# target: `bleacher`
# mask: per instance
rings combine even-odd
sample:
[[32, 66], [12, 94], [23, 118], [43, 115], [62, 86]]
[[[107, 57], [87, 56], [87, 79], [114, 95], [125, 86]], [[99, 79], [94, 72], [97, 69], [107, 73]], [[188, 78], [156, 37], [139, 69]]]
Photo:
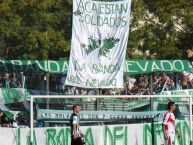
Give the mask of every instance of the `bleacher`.
[[[149, 99], [132, 100], [132, 99], [129, 100], [125, 99], [121, 99], [102, 98], [98, 99], [59, 99], [50, 99], [49, 102], [49, 108], [52, 109], [50, 108], [56, 109], [71, 110], [72, 106], [75, 104], [79, 104], [83, 110], [87, 111], [88, 110], [99, 110], [108, 111], [106, 110], [113, 111], [132, 111], [139, 108], [143, 107], [147, 107], [149, 104]], [[37, 102], [39, 108], [44, 109], [47, 107], [47, 100], [43, 99], [35, 101]]]

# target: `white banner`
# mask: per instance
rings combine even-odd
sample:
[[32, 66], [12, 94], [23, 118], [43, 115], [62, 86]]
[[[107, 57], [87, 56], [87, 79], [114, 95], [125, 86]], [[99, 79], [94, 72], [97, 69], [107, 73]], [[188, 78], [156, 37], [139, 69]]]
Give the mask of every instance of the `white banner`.
[[[154, 145], [164, 145], [164, 141], [162, 129], [162, 124], [160, 123], [154, 125], [154, 132], [152, 132], [151, 124], [139, 124], [121, 125], [103, 126], [81, 127], [81, 129], [85, 135], [85, 139], [86, 145], [153, 145], [152, 141], [152, 137], [154, 137]], [[34, 141], [32, 145], [70, 145], [71, 140], [70, 136], [70, 129], [66, 127], [59, 127], [55, 128], [38, 128], [34, 129]], [[0, 145], [30, 145], [30, 129], [20, 129], [4, 128], [0, 128]], [[190, 145], [190, 136], [188, 122], [184, 121], [178, 121], [176, 124], [177, 129], [181, 132], [181, 136], [180, 140], [176, 135], [175, 141], [175, 145]]]
[[125, 58], [126, 51], [129, 31], [130, 16], [131, 6], [131, 0], [73, 0], [73, 16], [72, 39], [70, 59], [66, 85], [69, 85], [87, 88], [123, 88], [123, 74]]

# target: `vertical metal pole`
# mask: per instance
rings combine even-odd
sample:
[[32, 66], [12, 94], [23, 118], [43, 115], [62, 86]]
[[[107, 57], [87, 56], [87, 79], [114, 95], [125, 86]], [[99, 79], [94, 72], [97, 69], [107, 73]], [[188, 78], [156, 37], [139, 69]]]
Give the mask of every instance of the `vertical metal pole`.
[[[153, 95], [153, 76], [154, 75], [150, 74], [150, 95]], [[154, 99], [150, 98], [150, 110], [153, 111], [153, 100]]]
[[6, 75], [6, 88], [9, 88], [8, 80], [9, 78], [8, 77], [10, 76]]
[[190, 111], [189, 115], [190, 127], [190, 145], [193, 145], [193, 140], [192, 136], [193, 138], [192, 133], [192, 94], [189, 94], [189, 113]]
[[24, 90], [25, 86], [25, 76], [23, 72], [21, 73], [22, 77], [22, 87]]
[[[152, 130], [151, 128], [152, 134], [152, 145], [154, 145], [155, 144], [154, 139], [154, 116], [151, 120], [151, 126]], [[154, 94], [153, 93], [153, 75], [151, 72], [150, 77], [150, 95]], [[150, 98], [150, 111], [153, 111], [153, 100], [154, 99]]]
[[[46, 95], [49, 95], [49, 73], [47, 73], [46, 76]], [[49, 109], [49, 97], [47, 100], [47, 109]]]
[[33, 110], [33, 98], [31, 95], [30, 100], [30, 133], [31, 145], [33, 144], [33, 113], [34, 115]]
[[[49, 95], [49, 61], [47, 61], [47, 71], [48, 71], [46, 75], [46, 95]], [[49, 98], [47, 98], [47, 102], [46, 106], [48, 106], [45, 108], [49, 109]]]
[[[99, 110], [100, 106], [100, 101], [98, 97], [96, 100], [96, 110]], [[102, 89], [99, 89], [99, 95], [102, 95]]]
[[[46, 95], [49, 95], [49, 61], [47, 61], [47, 71], [48, 71], [46, 75]], [[46, 109], [49, 109], [50, 108], [49, 103], [50, 103], [50, 99], [48, 98], [47, 97], [46, 105]], [[47, 121], [45, 124], [46, 127], [49, 127], [49, 123]]]

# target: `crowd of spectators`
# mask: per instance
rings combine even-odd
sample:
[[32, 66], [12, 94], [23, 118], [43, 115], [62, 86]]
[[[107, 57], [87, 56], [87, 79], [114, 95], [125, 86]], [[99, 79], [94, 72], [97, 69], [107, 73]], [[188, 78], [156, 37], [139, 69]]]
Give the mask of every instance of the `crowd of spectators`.
[[8, 111], [0, 111], [0, 127], [16, 128], [29, 128], [29, 118], [28, 116], [24, 116], [19, 114], [15, 115], [17, 114], [13, 114]]
[[0, 88], [17, 88], [21, 87], [21, 81], [19, 81], [19, 77], [20, 78], [18, 75], [17, 77], [15, 73], [11, 74], [5, 73], [7, 74], [0, 74]]
[[[99, 94], [108, 95], [140, 95], [157, 94], [161, 92], [162, 91], [174, 90], [185, 89], [189, 89], [193, 88], [193, 77], [192, 73], [188, 73], [184, 72], [183, 73], [179, 73], [171, 74], [161, 73], [153, 74], [152, 77], [152, 85], [150, 82], [150, 75], [140, 75], [124, 76], [124, 88], [108, 89], [88, 89], [77, 87], [67, 86], [65, 85], [66, 75], [61, 74], [59, 75], [50, 75], [49, 78], [49, 92], [53, 94], [80, 95], [101, 95]], [[0, 75], [0, 87], [13, 88], [18, 88], [22, 87], [32, 91], [33, 93], [38, 94], [38, 93], [42, 94], [46, 94], [47, 84], [47, 79], [46, 75], [43, 74], [39, 75], [31, 75], [25, 76], [25, 81], [24, 85], [22, 82], [23, 78], [21, 76], [14, 74], [3, 74], [5, 75]]]
[[108, 95], [142, 95], [157, 94], [163, 91], [177, 90], [184, 89], [192, 89], [193, 87], [193, 75], [190, 73], [182, 72], [184, 73], [169, 74], [163, 73], [153, 74], [152, 77], [152, 83], [151, 85], [150, 79], [150, 75], [139, 75], [125, 76], [124, 79], [124, 88], [108, 89], [87, 89], [76, 87], [69, 86], [65, 86], [65, 81], [63, 81], [63, 87], [59, 87], [61, 91], [59, 91], [67, 95], [87, 95], [85, 94], [92, 95], [101, 95], [99, 94]]
[[[62, 74], [58, 75], [49, 75], [49, 92], [54, 94], [71, 95], [128, 95], [142, 95], [157, 94], [163, 91], [175, 90], [184, 89], [193, 89], [193, 74], [184, 72], [182, 73], [169, 74], [165, 73], [154, 73], [152, 76], [148, 75], [140, 75], [124, 76], [124, 88], [108, 89], [87, 89], [78, 87], [66, 86], [65, 84], [66, 76]], [[40, 74], [42, 75], [34, 75], [25, 76], [25, 79], [21, 76], [17, 74], [4, 74], [0, 76], [0, 88], [20, 88], [22, 87], [35, 92], [35, 93], [46, 94], [47, 79], [46, 75]], [[0, 111], [0, 127], [7, 127], [18, 128], [16, 127], [25, 128], [29, 128], [29, 116], [23, 116], [19, 115], [12, 117], [8, 114], [6, 112]], [[40, 127], [44, 124], [34, 121], [34, 127]]]

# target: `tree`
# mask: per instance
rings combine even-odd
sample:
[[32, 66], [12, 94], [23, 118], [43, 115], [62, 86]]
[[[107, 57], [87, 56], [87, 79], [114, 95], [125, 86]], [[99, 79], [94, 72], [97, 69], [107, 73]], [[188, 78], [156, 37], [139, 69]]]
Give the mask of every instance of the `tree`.
[[[173, 1], [163, 0], [138, 0], [133, 2], [133, 7], [132, 12], [133, 20], [132, 22], [128, 48], [132, 52], [136, 49], [141, 52], [143, 58], [146, 51], [146, 58], [157, 59], [177, 59], [186, 58], [186, 50], [191, 48], [193, 43], [192, 39], [193, 29], [193, 20], [192, 22], [193, 16], [193, 2], [190, 0], [177, 0]], [[128, 55], [129, 53], [128, 57], [135, 57], [129, 50]]]
[[6, 0], [0, 2], [0, 51], [2, 59], [56, 59], [68, 57], [69, 56], [65, 56], [65, 52], [69, 52], [70, 46], [71, 27], [71, 3], [67, 1], [51, 0], [16, 0]]
[[[69, 55], [72, 31], [72, 0], [0, 0], [0, 53], [1, 59], [67, 59]], [[186, 50], [192, 48], [193, 44], [193, 1], [191, 0], [133, 0], [132, 3], [131, 27], [128, 41], [127, 58], [164, 59], [177, 59], [186, 58]]]

